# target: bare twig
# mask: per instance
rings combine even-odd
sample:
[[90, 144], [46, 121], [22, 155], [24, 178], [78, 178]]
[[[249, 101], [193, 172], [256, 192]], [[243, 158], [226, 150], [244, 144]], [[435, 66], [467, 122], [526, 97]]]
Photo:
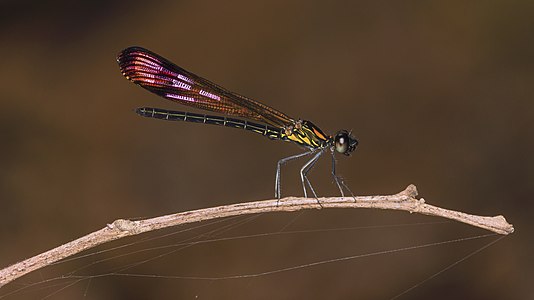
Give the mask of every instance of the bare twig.
[[[298, 198], [290, 197], [279, 200], [269, 200], [235, 204], [197, 210], [173, 214], [149, 219], [133, 221], [120, 219], [115, 221], [104, 228], [58, 247], [0, 270], [0, 287], [28, 273], [51, 264], [62, 259], [104, 243], [125, 237], [168, 227], [207, 220], [239, 215], [286, 211], [294, 211], [306, 209], [321, 209], [315, 198]], [[426, 204], [423, 199], [416, 199], [417, 191], [415, 185], [410, 185], [403, 191], [394, 195], [379, 196], [341, 197], [319, 198], [323, 208], [371, 208], [395, 210], [399, 210], [451, 219], [505, 235], [512, 233], [515, 229], [501, 215], [493, 217], [478, 216], [445, 209]]]

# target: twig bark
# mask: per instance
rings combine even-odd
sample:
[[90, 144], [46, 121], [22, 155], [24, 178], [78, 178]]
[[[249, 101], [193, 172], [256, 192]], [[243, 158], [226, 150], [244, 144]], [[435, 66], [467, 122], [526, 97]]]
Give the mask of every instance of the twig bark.
[[[207, 220], [239, 215], [270, 212], [291, 211], [321, 208], [315, 198], [300, 198], [290, 197], [279, 200], [269, 200], [234, 204], [179, 213], [142, 220], [133, 221], [120, 219], [115, 221], [104, 228], [75, 240], [0, 270], [0, 287], [28, 273], [51, 264], [62, 259], [104, 243], [125, 237], [168, 227]], [[338, 197], [319, 198], [322, 208], [369, 208], [399, 210], [451, 219], [505, 235], [512, 233], [514, 229], [502, 215], [492, 217], [478, 216], [441, 208], [426, 204], [423, 199], [416, 199], [417, 191], [415, 185], [411, 185], [398, 194], [381, 196]]]

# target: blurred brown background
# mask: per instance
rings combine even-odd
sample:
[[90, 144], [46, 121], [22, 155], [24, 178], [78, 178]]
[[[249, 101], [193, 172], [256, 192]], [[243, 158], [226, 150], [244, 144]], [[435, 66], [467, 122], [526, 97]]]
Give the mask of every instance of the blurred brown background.
[[[329, 134], [346, 127], [360, 139], [360, 146], [351, 158], [339, 157], [339, 171], [357, 195], [396, 193], [412, 182], [430, 204], [482, 215], [503, 214], [516, 227], [516, 232], [398, 299], [534, 299], [532, 223], [533, 170], [534, 2], [526, 1], [411, 1], [159, 1], [0, 1], [0, 268], [101, 228], [116, 218], [138, 218], [272, 197], [276, 160], [302, 151], [294, 145], [271, 141], [247, 132], [219, 127], [141, 119], [132, 110], [145, 105], [179, 110], [186, 109], [154, 96], [122, 78], [114, 59], [118, 51], [133, 44], [149, 48], [174, 62], [229, 89], [271, 105], [293, 117], [311, 120]], [[54, 294], [49, 299], [243, 299], [390, 299], [497, 238], [489, 238], [341, 262], [243, 280], [203, 281], [106, 276], [80, 282]], [[406, 226], [278, 236], [197, 245], [127, 270], [128, 273], [211, 277], [257, 273], [327, 259], [419, 245], [487, 233], [455, 222], [440, 224]], [[324, 210], [297, 214], [264, 215], [223, 235], [227, 236], [268, 232], [437, 222], [442, 220], [397, 212]], [[0, 290], [0, 296], [28, 283], [64, 275], [97, 260], [93, 258], [39, 271]], [[310, 177], [320, 196], [338, 194], [329, 175], [329, 159], [322, 159]], [[144, 256], [115, 258], [74, 274], [97, 275], [159, 254], [151, 251]], [[303, 161], [284, 168], [283, 195], [302, 195], [297, 173]], [[58, 290], [66, 282], [51, 282], [59, 286], [40, 285], [4, 299], [40, 299]], [[167, 245], [188, 238], [184, 233], [157, 241]], [[128, 249], [97, 257], [106, 258], [135, 251]], [[138, 241], [146, 236], [121, 241], [107, 247]], [[217, 225], [193, 233], [207, 233]]]

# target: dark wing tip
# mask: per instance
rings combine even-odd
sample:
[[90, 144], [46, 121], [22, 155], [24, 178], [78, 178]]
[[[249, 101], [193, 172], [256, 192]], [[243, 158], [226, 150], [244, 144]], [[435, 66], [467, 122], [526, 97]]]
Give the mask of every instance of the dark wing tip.
[[121, 73], [128, 79], [135, 83], [142, 84], [144, 80], [151, 77], [155, 74], [159, 73], [164, 59], [158, 55], [144, 48], [137, 46], [133, 46], [125, 49], [118, 53], [117, 60]]
[[136, 63], [143, 54], [151, 54], [148, 50], [141, 47], [136, 46], [132, 46], [125, 49], [119, 52], [117, 56], [117, 62], [121, 71], [124, 76], [128, 78], [128, 71], [132, 65], [135, 65]]
[[117, 61], [119, 64], [126, 58], [132, 55], [135, 55], [135, 53], [151, 53], [150, 51], [142, 47], [136, 46], [131, 46], [129, 47], [124, 49], [117, 54]]

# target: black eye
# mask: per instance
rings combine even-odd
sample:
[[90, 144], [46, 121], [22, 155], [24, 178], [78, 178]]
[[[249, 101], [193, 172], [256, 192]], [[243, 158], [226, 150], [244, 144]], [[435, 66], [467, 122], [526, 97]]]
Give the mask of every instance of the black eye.
[[348, 135], [344, 133], [338, 133], [335, 138], [335, 150], [340, 153], [346, 153], [348, 149]]
[[349, 132], [345, 130], [341, 130], [335, 135], [334, 140], [334, 147], [337, 152], [347, 155], [347, 156], [351, 154], [356, 148], [358, 144], [358, 142]]

